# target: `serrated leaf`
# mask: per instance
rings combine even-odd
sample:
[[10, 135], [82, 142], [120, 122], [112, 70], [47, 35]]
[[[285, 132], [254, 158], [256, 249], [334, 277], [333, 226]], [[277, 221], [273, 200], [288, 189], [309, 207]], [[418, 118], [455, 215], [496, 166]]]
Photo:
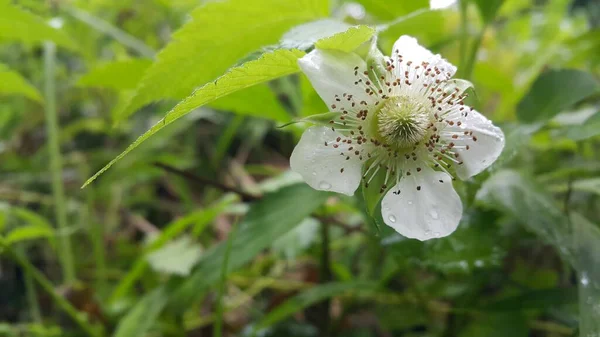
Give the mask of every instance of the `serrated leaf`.
[[256, 329], [262, 329], [270, 326], [310, 306], [326, 299], [341, 295], [350, 292], [355, 293], [361, 291], [371, 291], [376, 290], [378, 284], [367, 282], [342, 282], [338, 283], [333, 283], [318, 285], [304, 291], [288, 300], [270, 312], [256, 325]]
[[[280, 237], [294, 228], [326, 200], [328, 194], [314, 190], [303, 183], [286, 187], [274, 193], [268, 194], [262, 199], [253, 205], [244, 219], [238, 226], [235, 237], [232, 243], [231, 254], [228, 264], [228, 271], [230, 272], [241, 267], [271, 245], [275, 239]], [[218, 282], [226, 248], [226, 244], [220, 243], [205, 252], [201, 260], [190, 276], [181, 282], [172, 282], [172, 310], [184, 310], [207, 290], [211, 285]]]
[[157, 322], [157, 318], [168, 300], [168, 295], [164, 288], [160, 287], [146, 295], [120, 320], [113, 337], [121, 337], [144, 336], [150, 327]]
[[187, 98], [181, 102], [165, 115], [166, 116], [141, 136], [125, 150], [88, 180], [85, 183], [82, 187], [85, 187], [114, 164], [146, 140], [168, 125], [187, 114], [192, 110], [232, 93], [276, 78], [294, 73], [299, 71], [297, 60], [304, 55], [304, 52], [297, 50], [277, 50], [272, 52], [264, 54], [261, 58], [246, 63], [238, 67], [233, 68], [219, 79], [200, 88]]
[[54, 28], [49, 25], [41, 18], [31, 13], [16, 6], [12, 5], [7, 2], [0, 2], [0, 41], [15, 41], [27, 43], [40, 43], [46, 41], [52, 41], [58, 45], [71, 49], [76, 48], [73, 42], [64, 31]]
[[19, 73], [10, 70], [5, 66], [0, 63], [0, 95], [22, 95], [36, 101], [40, 102], [44, 101], [41, 95], [35, 87], [28, 83], [26, 79], [22, 77]]
[[275, 44], [285, 32], [296, 25], [324, 17], [328, 14], [328, 1], [312, 0], [262, 0], [256, 1], [236, 0], [206, 2], [192, 12], [192, 20], [173, 35], [173, 41], [158, 54], [157, 60], [147, 72], [130, 104], [119, 116], [123, 119], [147, 103], [167, 98], [174, 99], [182, 99], [196, 88], [216, 78], [245, 56], [265, 46]]
[[152, 64], [152, 60], [148, 59], [130, 59], [130, 60], [110, 62], [99, 66], [93, 69], [89, 72], [81, 77], [78, 82], [78, 86], [97, 87], [103, 87], [118, 90], [134, 89], [142, 78], [144, 73], [148, 67]]
[[208, 104], [212, 108], [219, 110], [235, 112], [237, 114], [253, 116], [282, 122], [289, 121], [291, 117], [278, 101], [278, 98], [268, 84], [258, 84], [233, 93], [224, 97], [218, 99]]
[[326, 38], [324, 38], [316, 42], [315, 47], [322, 49], [329, 49], [338, 50], [346, 52], [351, 52], [373, 37], [375, 33], [375, 28], [362, 25], [353, 27], [345, 31]]
[[163, 273], [184, 276], [188, 275], [193, 267], [199, 260], [202, 254], [202, 249], [200, 245], [195, 243], [188, 237], [184, 236], [169, 243], [160, 249], [152, 253], [147, 256], [147, 261], [154, 270]]
[[533, 84], [529, 91], [517, 107], [517, 115], [520, 120], [527, 123], [545, 121], [555, 116], [562, 111], [570, 107], [584, 99], [596, 93], [600, 92], [600, 86], [594, 77], [590, 74], [579, 70], [564, 69], [560, 70], [551, 70], [540, 75]]

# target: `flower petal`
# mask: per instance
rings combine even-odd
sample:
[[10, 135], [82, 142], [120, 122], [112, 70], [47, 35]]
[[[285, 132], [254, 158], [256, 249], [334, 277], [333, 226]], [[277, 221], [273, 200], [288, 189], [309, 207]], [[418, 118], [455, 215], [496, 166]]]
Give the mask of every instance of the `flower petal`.
[[[352, 196], [359, 185], [361, 178], [361, 169], [362, 163], [357, 156], [351, 156], [341, 155], [341, 153], [349, 153], [348, 148], [350, 145], [339, 142], [336, 149], [333, 145], [337, 137], [345, 137], [327, 127], [318, 126], [307, 129], [303, 134], [299, 142], [296, 146], [290, 158], [291, 169], [301, 175], [306, 183], [314, 189], [341, 193]], [[353, 144], [355, 148], [358, 146]]]
[[344, 94], [348, 95], [352, 95], [354, 102], [365, 101], [370, 104], [375, 103], [375, 98], [367, 94], [363, 85], [354, 85], [358, 78], [355, 74], [355, 68], [362, 72], [368, 70], [365, 61], [356, 54], [332, 50], [325, 50], [315, 49], [303, 57], [298, 62], [300, 67], [307, 76], [318, 94], [329, 107], [336, 106], [338, 111], [342, 106], [347, 110], [351, 110], [351, 102], [343, 98]]
[[[397, 59], [399, 55], [401, 55], [404, 63], [411, 61], [419, 65], [423, 62], [429, 63], [429, 67], [437, 67], [440, 71], [441, 80], [446, 80], [452, 77], [456, 72], [457, 68], [438, 54], [435, 55], [427, 49], [419, 44], [416, 38], [406, 35], [402, 35], [394, 44], [392, 54], [392, 59]], [[401, 72], [405, 72], [403, 68]]]
[[382, 214], [384, 222], [403, 236], [423, 241], [434, 238], [444, 237], [454, 232], [458, 225], [462, 215], [462, 202], [453, 187], [451, 178], [447, 173], [435, 171], [428, 167], [423, 167], [421, 171], [411, 170], [413, 173], [409, 176], [403, 176], [399, 183], [386, 194], [382, 201]]
[[[505, 138], [501, 129], [494, 125], [485, 116], [474, 110], [470, 110], [466, 115], [456, 119], [455, 125], [447, 130], [458, 134], [458, 139], [451, 139], [450, 133], [443, 133], [442, 136], [448, 142], [454, 142], [456, 146], [455, 150], [459, 155], [458, 159], [463, 163], [456, 166], [456, 172], [458, 177], [463, 180], [467, 179], [478, 174], [491, 165], [500, 155], [504, 147], [505, 142]], [[462, 123], [458, 126], [458, 121]]]

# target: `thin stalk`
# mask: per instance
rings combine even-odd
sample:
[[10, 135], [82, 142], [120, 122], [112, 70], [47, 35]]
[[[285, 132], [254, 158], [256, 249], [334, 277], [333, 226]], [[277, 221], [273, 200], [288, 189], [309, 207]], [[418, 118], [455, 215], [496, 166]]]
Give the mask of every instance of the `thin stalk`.
[[467, 80], [470, 80], [473, 70], [479, 49], [482, 43], [483, 38], [486, 30], [488, 26], [486, 23], [478, 35], [473, 43], [472, 49], [464, 66], [463, 75], [462, 77]]
[[[329, 283], [332, 279], [331, 260], [330, 241], [329, 224], [326, 222], [321, 222], [321, 250], [320, 273], [320, 283], [324, 284]], [[330, 325], [331, 321], [330, 312], [331, 299], [329, 298], [318, 304], [319, 318], [319, 322], [320, 336], [329, 336], [330, 332]]]
[[231, 144], [235, 135], [243, 123], [246, 117], [239, 115], [235, 115], [222, 134], [217, 143], [216, 146], [215, 154], [212, 159], [212, 164], [215, 169], [218, 169], [221, 162], [225, 156], [225, 153]]
[[119, 42], [135, 51], [142, 56], [150, 58], [154, 58], [156, 52], [142, 41], [122, 30], [116, 27], [111, 24], [75, 7], [66, 7], [65, 11], [76, 19], [90, 26], [98, 31], [110, 36]]
[[468, 38], [468, 17], [467, 19], [468, 2], [465, 0], [459, 0], [460, 12], [460, 17], [461, 21], [460, 32], [461, 35], [459, 49], [459, 56], [460, 66], [461, 72], [465, 65], [466, 59], [467, 46]]
[[217, 303], [216, 314], [215, 322], [212, 335], [216, 337], [222, 337], [222, 324], [224, 311], [223, 298], [225, 291], [227, 272], [229, 259], [232, 248], [232, 243], [234, 239], [235, 235], [237, 220], [234, 220], [228, 239], [222, 267], [221, 271], [220, 282], [216, 303]]
[[[104, 226], [99, 222], [94, 220], [94, 189], [90, 187], [86, 190], [85, 197], [86, 206], [82, 208], [82, 227], [87, 225], [91, 226], [89, 233], [93, 248], [95, 276], [96, 282], [96, 288], [100, 294], [105, 294], [106, 289], [106, 263], [104, 241]], [[82, 158], [81, 165], [81, 176], [85, 177], [89, 176], [89, 168], [84, 158]]]
[[86, 316], [79, 312], [63, 297], [57, 292], [51, 282], [34, 266], [30, 262], [26, 257], [13, 249], [5, 239], [6, 238], [0, 236], [0, 247], [1, 251], [7, 253], [15, 262], [21, 266], [26, 274], [29, 274], [54, 301], [57, 305], [60, 308], [69, 316], [85, 331], [87, 335], [94, 337], [98, 337], [102, 335], [88, 322], [83, 318]]
[[[37, 293], [32, 275], [29, 271], [25, 270], [24, 273], [24, 281], [27, 301], [33, 321], [37, 323], [41, 323], [42, 321], [41, 310], [39, 304], [37, 300]], [[16, 249], [21, 255], [25, 256], [23, 247], [20, 247]]]
[[[46, 125], [48, 140], [48, 147], [50, 159], [50, 168], [52, 180], [52, 187], [54, 202], [54, 210], [58, 228], [61, 233], [68, 233], [68, 228], [66, 204], [62, 176], [62, 155], [60, 150], [58, 117], [56, 106], [55, 74], [56, 62], [56, 47], [54, 43], [50, 42], [44, 42], [44, 83], [45, 105]], [[71, 243], [69, 234], [60, 235], [59, 256], [63, 274], [63, 281], [70, 283], [75, 281], [75, 269]]]

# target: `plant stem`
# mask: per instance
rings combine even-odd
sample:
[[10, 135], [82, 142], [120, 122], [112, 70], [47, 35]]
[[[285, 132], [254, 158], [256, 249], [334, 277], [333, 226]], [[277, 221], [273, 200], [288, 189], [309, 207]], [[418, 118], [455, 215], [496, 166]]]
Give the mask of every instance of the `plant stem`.
[[464, 66], [463, 71], [463, 79], [470, 80], [473, 70], [479, 49], [482, 43], [483, 38], [488, 25], [486, 23], [478, 35], [473, 43], [472, 49]]
[[[30, 313], [34, 322], [38, 323], [42, 322], [41, 312], [39, 304], [37, 300], [37, 290], [36, 292], [34, 281], [30, 272], [26, 270], [24, 272], [24, 282], [26, 291], [27, 301], [30, 309]], [[16, 249], [20, 254], [24, 256], [24, 248], [20, 247]]]
[[0, 236], [0, 249], [10, 255], [13, 260], [22, 267], [25, 273], [30, 275], [41, 287], [45, 291], [46, 291], [59, 307], [77, 323], [89, 336], [98, 337], [102, 335], [83, 317], [85, 316], [76, 310], [65, 298], [58, 294], [50, 281], [38, 270], [31, 264], [27, 258], [12, 248], [5, 238]]
[[60, 236], [59, 256], [63, 273], [63, 281], [69, 283], [75, 281], [75, 270], [70, 237], [66, 234], [68, 226], [66, 206], [62, 176], [62, 156], [60, 151], [59, 136], [59, 129], [56, 105], [55, 74], [56, 52], [56, 47], [54, 43], [50, 42], [44, 42], [44, 83], [45, 105], [46, 125], [48, 140], [48, 147], [50, 159], [50, 168], [52, 180], [52, 185], [53, 197], [55, 202], [54, 206], [55, 216], [59, 231], [64, 234]]
[[142, 41], [107, 22], [93, 16], [86, 12], [74, 7], [66, 7], [64, 10], [76, 19], [109, 36], [110, 36], [119, 42], [135, 51], [142, 56], [150, 58], [154, 58], [156, 52]]
[[237, 220], [234, 220], [228, 239], [222, 267], [221, 272], [220, 283], [218, 291], [217, 299], [216, 318], [213, 330], [213, 336], [218, 337], [222, 337], [222, 325], [224, 310], [223, 301], [223, 297], [225, 292], [227, 272], [229, 259], [231, 252], [236, 228]]
[[459, 49], [459, 57], [460, 65], [459, 69], [463, 69], [465, 65], [466, 58], [467, 44], [468, 38], [467, 34], [468, 30], [468, 2], [465, 0], [460, 0], [459, 3], [460, 9], [461, 29], [460, 33], [461, 35]]

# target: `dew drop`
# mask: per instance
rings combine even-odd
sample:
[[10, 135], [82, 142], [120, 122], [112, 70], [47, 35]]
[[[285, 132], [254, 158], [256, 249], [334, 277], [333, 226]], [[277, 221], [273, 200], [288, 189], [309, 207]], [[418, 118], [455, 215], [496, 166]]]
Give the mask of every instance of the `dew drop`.
[[424, 233], [426, 237], [430, 237], [432, 235], [432, 231], [430, 230], [428, 230]]
[[434, 232], [434, 237], [437, 237], [435, 238], [440, 237], [441, 233], [439, 232]]
[[330, 183], [323, 181], [322, 180], [319, 184], [319, 188], [323, 189], [324, 190], [328, 190], [333, 186]]
[[313, 176], [316, 176], [317, 174], [316, 170], [315, 172], [314, 170], [312, 173]]
[[412, 201], [408, 201], [408, 205], [412, 205], [414, 203]]
[[435, 209], [431, 209], [430, 211], [430, 215], [432, 219], [436, 220], [439, 219], [439, 215], [438, 213]]
[[396, 221], [396, 217], [393, 215], [389, 215], [388, 218], [391, 223], [395, 223]]

